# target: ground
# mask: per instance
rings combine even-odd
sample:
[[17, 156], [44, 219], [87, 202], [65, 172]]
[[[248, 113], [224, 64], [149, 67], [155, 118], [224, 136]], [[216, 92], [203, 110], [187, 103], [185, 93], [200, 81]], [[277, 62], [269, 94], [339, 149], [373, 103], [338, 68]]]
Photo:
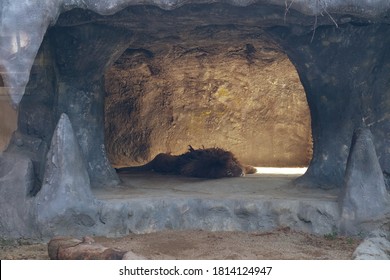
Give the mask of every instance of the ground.
[[[285, 227], [270, 231], [246, 232], [242, 231], [224, 232], [194, 230], [178, 231], [162, 231], [146, 234], [132, 234], [119, 238], [93, 237], [96, 242], [110, 248], [114, 248], [125, 251], [131, 251], [147, 259], [330, 259], [334, 260], [351, 259], [353, 253], [362, 240], [354, 237], [342, 237], [333, 232], [325, 235], [316, 235], [295, 231]], [[175, 197], [180, 198], [192, 196], [200, 198], [204, 197], [223, 198], [233, 197], [240, 199], [254, 198], [263, 196], [282, 199], [295, 199], [302, 198], [314, 200], [317, 204], [323, 200], [336, 201], [338, 193], [333, 190], [298, 188], [291, 185], [291, 181], [304, 171], [300, 169], [274, 169], [258, 168], [259, 173], [243, 177], [215, 180], [206, 180], [195, 178], [184, 178], [179, 176], [165, 175], [150, 172], [146, 174], [141, 173], [127, 174], [121, 177], [122, 185], [114, 190], [107, 191], [99, 190], [94, 190], [94, 195], [100, 200], [131, 199], [139, 199], [155, 197]], [[5, 242], [0, 240], [0, 259], [48, 259], [47, 244], [38, 244], [24, 241], [12, 242]], [[271, 172], [278, 172], [272, 176]], [[230, 184], [225, 184], [228, 179]]]
[[[352, 254], [361, 241], [359, 238], [341, 237], [331, 234], [323, 236], [318, 236], [300, 232], [295, 232], [286, 227], [272, 231], [266, 232], [220, 232], [196, 231], [168, 231], [146, 234], [133, 234], [120, 238], [94, 237], [95, 241], [107, 247], [115, 248], [128, 251], [129, 250], [148, 259], [274, 259], [278, 260], [285, 259], [306, 259], [310, 260], [321, 259], [339, 260], [352, 258]], [[43, 260], [48, 259], [47, 244], [39, 244], [28, 242], [7, 242], [1, 241], [0, 259], [38, 259]]]

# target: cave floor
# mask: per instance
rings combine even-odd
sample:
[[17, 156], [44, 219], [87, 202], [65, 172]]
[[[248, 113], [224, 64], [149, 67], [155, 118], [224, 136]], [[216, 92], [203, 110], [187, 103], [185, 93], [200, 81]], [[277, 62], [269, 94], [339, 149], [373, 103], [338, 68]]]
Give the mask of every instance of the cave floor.
[[128, 174], [121, 174], [120, 176], [122, 183], [118, 186], [114, 188], [100, 189], [95, 189], [94, 194], [98, 199], [107, 200], [126, 200], [148, 198], [190, 198], [223, 199], [248, 199], [252, 200], [257, 198], [262, 199], [266, 198], [275, 199], [298, 200], [320, 200], [337, 202], [338, 190], [326, 190], [297, 186], [293, 186], [293, 180], [301, 174], [281, 174], [276, 172], [275, 174], [265, 173], [260, 173], [252, 174], [237, 178], [208, 179], [190, 178], [178, 176], [158, 174], [153, 172], [136, 172]]

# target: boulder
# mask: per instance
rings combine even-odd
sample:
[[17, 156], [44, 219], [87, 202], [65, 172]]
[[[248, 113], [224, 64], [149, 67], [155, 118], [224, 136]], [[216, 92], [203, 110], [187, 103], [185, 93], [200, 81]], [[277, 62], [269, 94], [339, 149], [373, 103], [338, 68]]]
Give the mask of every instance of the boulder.
[[125, 254], [129, 253], [127, 252], [116, 249], [104, 247], [103, 245], [97, 243], [90, 237], [85, 237], [81, 240], [72, 237], [66, 236], [59, 236], [52, 239], [48, 244], [48, 251], [50, 259], [59, 260], [121, 260]]
[[356, 249], [353, 254], [353, 259], [358, 260], [390, 260], [390, 242], [388, 238], [388, 233], [381, 231], [375, 231], [368, 236]]

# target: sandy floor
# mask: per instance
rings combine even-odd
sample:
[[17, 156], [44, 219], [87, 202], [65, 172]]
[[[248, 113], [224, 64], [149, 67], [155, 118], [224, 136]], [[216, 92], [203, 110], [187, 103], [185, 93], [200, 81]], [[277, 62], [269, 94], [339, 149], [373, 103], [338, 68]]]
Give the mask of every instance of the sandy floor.
[[[132, 234], [122, 238], [95, 237], [95, 241], [108, 247], [131, 251], [148, 259], [278, 259], [330, 259], [334, 260], [351, 259], [352, 253], [359, 244], [361, 240], [345, 237], [338, 237], [333, 235], [317, 236], [304, 233], [294, 232], [287, 228], [268, 232], [247, 233], [239, 232], [218, 232], [196, 231], [169, 231], [140, 235]], [[6, 244], [2, 243], [0, 254], [0, 259], [48, 259], [47, 244]]]

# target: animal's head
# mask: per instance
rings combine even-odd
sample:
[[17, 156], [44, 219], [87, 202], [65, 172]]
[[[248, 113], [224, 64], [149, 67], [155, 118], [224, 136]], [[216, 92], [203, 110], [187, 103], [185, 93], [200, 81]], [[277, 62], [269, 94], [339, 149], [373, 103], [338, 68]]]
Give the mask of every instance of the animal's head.
[[243, 171], [245, 171], [243, 167], [240, 162], [236, 159], [232, 153], [227, 151], [223, 151], [220, 155], [218, 160], [213, 167], [212, 170], [215, 176], [215, 178], [226, 177], [237, 177], [244, 176], [245, 172]]

